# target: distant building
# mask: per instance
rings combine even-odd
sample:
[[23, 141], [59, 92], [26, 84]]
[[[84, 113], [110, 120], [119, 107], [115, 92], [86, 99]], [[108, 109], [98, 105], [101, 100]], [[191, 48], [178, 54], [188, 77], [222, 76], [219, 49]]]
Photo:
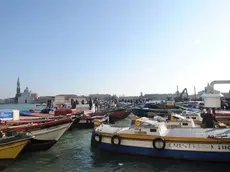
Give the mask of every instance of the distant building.
[[73, 99], [75, 102], [77, 100], [79, 104], [82, 104], [82, 101], [84, 101], [84, 103], [87, 103], [87, 99], [84, 97], [77, 97], [75, 98], [69, 98], [66, 103], [71, 103], [71, 100]]
[[87, 104], [87, 98], [83, 96], [79, 96], [72, 94], [62, 94], [60, 95], [56, 95], [54, 99], [54, 104], [58, 106], [59, 105], [65, 104], [66, 103], [70, 104], [71, 103], [71, 99], [72, 100], [76, 101], [77, 100], [79, 104], [81, 104], [83, 100], [85, 104], [86, 102]]
[[15, 98], [7, 98], [4, 100], [5, 104], [11, 104], [15, 103]]
[[0, 99], [0, 104], [4, 104], [6, 102], [2, 99]]
[[32, 98], [34, 102], [37, 102], [38, 98], [38, 94], [36, 93], [31, 93]]
[[56, 95], [54, 101], [55, 105], [59, 105], [67, 103], [69, 103], [69, 100], [72, 99], [77, 98], [77, 95], [71, 94], [59, 94], [61, 95]]
[[18, 103], [21, 104], [30, 104], [34, 103], [34, 100], [31, 94], [31, 90], [30, 92], [27, 86], [23, 93], [20, 94], [20, 97], [18, 97]]
[[49, 99], [50, 100], [52, 101], [50, 102], [54, 102], [55, 98], [55, 96], [40, 96], [39, 98], [38, 96], [37, 103], [43, 104], [41, 103], [47, 103]]
[[93, 98], [91, 99], [99, 98], [101, 100], [108, 100], [112, 97], [111, 96], [110, 94], [91, 94], [87, 97]]
[[170, 94], [172, 93], [168, 94], [145, 94], [144, 97], [145, 99], [154, 100], [167, 100], [168, 98], [172, 98], [176, 97], [176, 94]]
[[121, 96], [120, 98], [119, 96], [119, 101], [130, 101], [133, 100], [131, 101], [139, 99], [139, 96]]

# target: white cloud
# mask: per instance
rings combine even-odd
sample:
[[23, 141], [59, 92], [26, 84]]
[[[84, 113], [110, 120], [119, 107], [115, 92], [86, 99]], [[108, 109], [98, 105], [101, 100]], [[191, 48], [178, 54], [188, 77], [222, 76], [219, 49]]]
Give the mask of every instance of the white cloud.
[[199, 44], [200, 44], [200, 40], [195, 40], [193, 43], [194, 45]]

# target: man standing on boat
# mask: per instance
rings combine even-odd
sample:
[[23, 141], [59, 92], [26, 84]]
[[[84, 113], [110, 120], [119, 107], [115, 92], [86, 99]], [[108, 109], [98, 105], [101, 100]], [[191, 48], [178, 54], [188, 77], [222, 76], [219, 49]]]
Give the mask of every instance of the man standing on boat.
[[93, 103], [91, 98], [90, 97], [89, 104], [89, 110], [93, 109], [92, 108]]
[[214, 128], [215, 126], [215, 122], [218, 123], [218, 122], [215, 117], [212, 113], [212, 111], [210, 107], [207, 111], [207, 112], [203, 117], [203, 122], [202, 120], [203, 128]]

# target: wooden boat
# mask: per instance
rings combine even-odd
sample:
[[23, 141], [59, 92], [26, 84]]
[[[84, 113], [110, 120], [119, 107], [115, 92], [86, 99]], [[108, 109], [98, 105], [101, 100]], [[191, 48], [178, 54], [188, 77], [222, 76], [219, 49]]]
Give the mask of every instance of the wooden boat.
[[9, 166], [12, 162], [18, 155], [27, 144], [32, 137], [32, 136], [25, 133], [17, 133], [16, 135], [6, 136], [2, 136], [2, 132], [1, 131], [0, 146], [0, 170], [2, 170]]
[[31, 140], [29, 144], [24, 148], [24, 151], [29, 151], [46, 150], [50, 149], [52, 146], [56, 144], [56, 143], [67, 130], [69, 129], [73, 122], [71, 118], [65, 118], [52, 120], [39, 123], [32, 123], [22, 124], [22, 125], [17, 123], [17, 120], [14, 125], [15, 126], [9, 126], [8, 125], [7, 130], [12, 131], [21, 131], [28, 132], [35, 137], [31, 139]]
[[[193, 128], [197, 127], [200, 128], [200, 125], [195, 124], [194, 120], [192, 119], [188, 119], [180, 115], [176, 114], [172, 114], [172, 115], [171, 119], [165, 118], [158, 116], [154, 116], [153, 118], [149, 118], [143, 117], [141, 118], [147, 121], [152, 121], [165, 122], [168, 129], [169, 128]], [[138, 125], [138, 122], [136, 122], [137, 119], [141, 119], [139, 117], [135, 116], [133, 116], [132, 119], [131, 126], [134, 125]]]
[[182, 113], [182, 110], [178, 109], [156, 109], [140, 108], [135, 108], [132, 110], [132, 114], [136, 115], [134, 116], [145, 117], [152, 117], [157, 115], [160, 116], [164, 116], [162, 117], [168, 116], [168, 112], [171, 111], [175, 113]]
[[141, 155], [148, 156], [168, 158], [174, 158], [191, 160], [224, 161], [230, 161], [230, 129], [228, 128], [209, 129], [197, 128], [176, 128], [168, 129], [165, 122], [147, 121], [142, 118], [136, 120], [138, 123], [138, 125], [127, 127], [120, 128], [109, 125], [104, 124], [100, 125], [93, 130], [92, 137], [92, 146], [95, 146], [102, 150], [106, 150], [120, 153]]
[[115, 121], [114, 122], [124, 119], [129, 116], [132, 110], [131, 109], [120, 108], [116, 109], [113, 109], [101, 111], [89, 114], [92, 116], [100, 116], [109, 115], [111, 120]]
[[20, 120], [24, 120], [26, 119], [31, 120], [31, 117], [41, 119], [56, 119], [62, 117], [68, 117], [72, 119], [73, 120], [73, 124], [71, 125], [70, 129], [73, 129], [79, 122], [84, 112], [78, 109], [71, 109], [65, 108], [57, 109], [57, 110], [54, 108], [46, 108], [39, 112], [35, 111], [29, 112], [26, 113], [25, 111], [21, 112], [20, 115]]
[[79, 128], [93, 128], [94, 126], [94, 122], [95, 120], [99, 120], [106, 121], [106, 120], [110, 123], [115, 123], [115, 122], [125, 118], [130, 114], [131, 110], [121, 109], [115, 109], [117, 110], [112, 110], [108, 111], [98, 112], [86, 114], [83, 115], [77, 126]]
[[102, 120], [107, 118], [107, 117], [106, 115], [102, 116], [98, 116], [89, 114], [83, 114], [83, 115], [80, 120], [78, 124], [77, 123], [77, 128], [83, 128], [81, 129], [86, 128], [93, 128], [94, 126], [94, 121], [97, 120]]

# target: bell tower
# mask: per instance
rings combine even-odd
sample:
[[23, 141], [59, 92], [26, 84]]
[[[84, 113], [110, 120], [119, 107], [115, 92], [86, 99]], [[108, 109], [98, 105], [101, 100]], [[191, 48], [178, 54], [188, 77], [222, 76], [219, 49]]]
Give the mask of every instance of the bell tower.
[[19, 76], [17, 82], [17, 87], [16, 94], [19, 95], [20, 93], [20, 85]]
[[20, 85], [19, 76], [17, 82], [16, 94], [15, 99], [15, 103], [18, 103], [18, 99], [20, 96]]

